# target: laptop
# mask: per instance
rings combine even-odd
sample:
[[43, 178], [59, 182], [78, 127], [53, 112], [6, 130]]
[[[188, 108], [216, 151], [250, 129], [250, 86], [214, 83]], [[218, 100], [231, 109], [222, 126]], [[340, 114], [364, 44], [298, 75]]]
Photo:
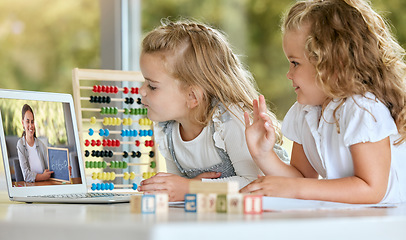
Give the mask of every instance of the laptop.
[[[72, 96], [68, 94], [0, 89], [0, 130], [1, 152], [9, 197], [10, 201], [34, 202], [81, 203], [112, 203], [129, 202], [130, 194], [103, 193], [103, 191], [92, 191], [87, 184], [78, 131]], [[20, 162], [17, 144], [22, 137], [23, 132], [22, 109], [26, 104], [31, 108], [34, 115], [35, 132], [38, 146], [42, 145], [42, 148], [36, 147], [37, 151], [45, 153], [41, 164], [41, 157], [25, 158]], [[47, 168], [53, 172], [47, 180], [38, 181], [33, 171], [37, 170], [37, 174]], [[27, 146], [25, 154], [31, 154], [33, 147], [29, 151]], [[31, 129], [27, 127], [28, 131], [32, 134]]]

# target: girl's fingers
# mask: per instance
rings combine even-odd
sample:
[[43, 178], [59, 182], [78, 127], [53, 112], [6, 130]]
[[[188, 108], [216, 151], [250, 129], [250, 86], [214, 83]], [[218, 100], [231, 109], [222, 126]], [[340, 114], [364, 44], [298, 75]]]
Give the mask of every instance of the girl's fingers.
[[265, 113], [267, 112], [267, 108], [265, 99], [263, 95], [260, 95], [259, 98], [259, 112], [261, 113]]
[[245, 127], [247, 128], [248, 127], [251, 125], [250, 122], [250, 120], [248, 112], [244, 112]]

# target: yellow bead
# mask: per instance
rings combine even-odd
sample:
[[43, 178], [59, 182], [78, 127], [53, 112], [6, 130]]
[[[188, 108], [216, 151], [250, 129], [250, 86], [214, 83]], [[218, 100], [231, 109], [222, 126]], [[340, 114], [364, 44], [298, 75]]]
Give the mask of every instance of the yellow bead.
[[96, 116], [95, 118], [94, 116], [90, 118], [90, 122], [91, 124], [95, 124], [96, 122]]
[[135, 174], [136, 173], [132, 172], [130, 174], [130, 178], [132, 181], [135, 177]]
[[130, 176], [128, 172], [124, 172], [124, 178], [123, 176], [124, 180], [128, 180]]
[[92, 174], [92, 179], [95, 180], [97, 179], [97, 174], [98, 173], [94, 172]]

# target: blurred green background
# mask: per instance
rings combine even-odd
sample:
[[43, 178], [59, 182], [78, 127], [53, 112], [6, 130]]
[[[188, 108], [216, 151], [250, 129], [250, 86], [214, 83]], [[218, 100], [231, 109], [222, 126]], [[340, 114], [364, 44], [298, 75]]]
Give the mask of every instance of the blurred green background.
[[[21, 0], [0, 1], [0, 88], [60, 92], [72, 93], [71, 70], [76, 67], [83, 68], [100, 68], [100, 2], [96, 0], [35, 0], [31, 1]], [[294, 2], [290, 1], [268, 0], [143, 0], [141, 4], [142, 32], [147, 32], [159, 25], [161, 19], [169, 17], [174, 20], [180, 17], [192, 18], [207, 23], [224, 31], [228, 36], [236, 53], [240, 55], [243, 61], [253, 73], [261, 92], [266, 96], [277, 115], [281, 120], [295, 100], [295, 94], [285, 76], [288, 69], [288, 64], [281, 47], [281, 37], [279, 28], [281, 14]], [[402, 46], [406, 48], [406, 0], [373, 0], [372, 4], [377, 11], [383, 15], [392, 23], [394, 32]]]

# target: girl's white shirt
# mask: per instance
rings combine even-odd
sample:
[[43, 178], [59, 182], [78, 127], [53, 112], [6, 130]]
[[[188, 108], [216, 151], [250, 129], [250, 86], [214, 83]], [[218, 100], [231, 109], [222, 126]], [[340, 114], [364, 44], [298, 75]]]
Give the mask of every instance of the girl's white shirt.
[[[190, 141], [183, 141], [180, 135], [179, 127], [179, 123], [175, 122], [172, 133], [174, 146], [176, 157], [179, 163], [185, 170], [198, 168], [205, 169], [220, 163], [221, 160], [215, 146], [225, 150], [229, 156], [237, 176], [227, 177], [229, 178], [211, 179], [206, 179], [203, 181], [235, 181], [239, 183], [239, 187], [242, 188], [252, 181], [256, 179], [258, 175], [264, 175], [254, 162], [249, 152], [245, 139], [245, 127], [242, 119], [243, 115], [242, 111], [235, 107], [230, 109], [235, 115], [230, 112], [231, 119], [226, 121], [222, 120], [220, 112], [216, 112], [213, 116], [214, 127], [215, 129], [213, 134], [212, 123], [205, 127], [199, 135], [194, 139]], [[155, 138], [161, 154], [166, 160], [167, 172], [182, 176], [170, 154], [166, 137], [161, 127], [155, 123]], [[240, 118], [235, 117], [240, 116]]]
[[391, 165], [388, 186], [386, 194], [381, 203], [394, 203], [406, 201], [406, 143], [395, 146], [394, 143], [400, 137], [393, 118], [392, 118], [388, 108], [371, 93], [367, 93], [364, 97], [357, 95], [347, 99], [344, 103], [336, 112], [336, 117], [338, 120], [340, 133], [338, 133], [333, 114], [335, 108], [339, 105], [339, 101], [333, 101], [328, 104], [321, 117], [321, 106], [314, 106], [302, 105], [297, 102], [293, 105], [285, 117], [282, 126], [282, 133], [289, 139], [297, 143], [302, 145], [306, 156], [310, 163], [323, 179], [334, 179], [346, 177], [354, 175], [353, 161], [350, 150], [350, 146], [354, 144], [368, 142], [377, 142], [389, 136], [391, 143]]

